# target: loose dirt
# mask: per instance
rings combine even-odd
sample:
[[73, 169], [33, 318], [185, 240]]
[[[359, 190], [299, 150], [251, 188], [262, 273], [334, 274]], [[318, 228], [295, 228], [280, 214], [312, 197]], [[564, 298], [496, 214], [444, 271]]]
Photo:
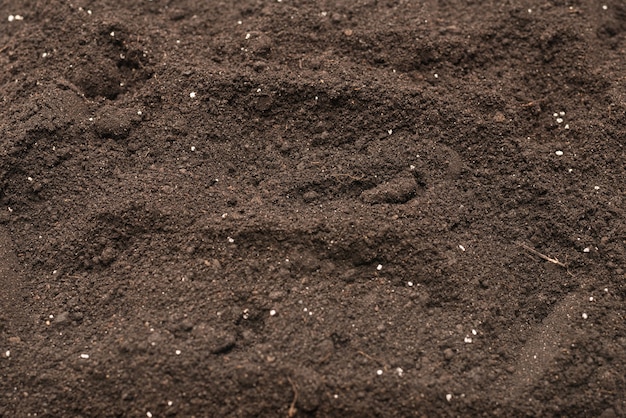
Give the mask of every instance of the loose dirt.
[[333, 417], [476, 416], [626, 416], [626, 150], [626, 6], [622, 0], [423, 1], [375, 0], [110, 1], [1, 1], [0, 7], [0, 417], [133, 416]]

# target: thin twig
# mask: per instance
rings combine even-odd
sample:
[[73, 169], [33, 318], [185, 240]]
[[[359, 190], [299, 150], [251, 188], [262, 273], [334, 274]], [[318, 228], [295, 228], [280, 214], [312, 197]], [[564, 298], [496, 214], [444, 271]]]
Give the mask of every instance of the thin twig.
[[294, 396], [288, 411], [288, 418], [292, 418], [297, 414], [297, 410], [295, 406], [297, 402], [298, 396], [298, 391], [297, 387], [290, 377], [287, 377], [287, 378], [291, 385], [294, 393]]
[[559, 261], [559, 260], [555, 258], [551, 258], [546, 255], [541, 253], [533, 248], [522, 243], [517, 243], [517, 245], [521, 247], [546, 261], [553, 263], [566, 269], [567, 271], [567, 266]]
[[368, 359], [382, 366], [385, 366], [385, 364], [381, 361], [375, 358], [360, 350], [357, 351], [357, 352]]

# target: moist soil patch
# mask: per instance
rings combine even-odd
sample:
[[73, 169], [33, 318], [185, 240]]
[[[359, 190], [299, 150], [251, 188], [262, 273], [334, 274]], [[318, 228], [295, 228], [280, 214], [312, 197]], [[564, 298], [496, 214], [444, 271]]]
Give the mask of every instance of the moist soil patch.
[[620, 0], [435, 1], [375, 0], [110, 1], [10, 0], [0, 2], [0, 417], [133, 416], [298, 417], [511, 416], [624, 416], [626, 412], [626, 150], [626, 5]]

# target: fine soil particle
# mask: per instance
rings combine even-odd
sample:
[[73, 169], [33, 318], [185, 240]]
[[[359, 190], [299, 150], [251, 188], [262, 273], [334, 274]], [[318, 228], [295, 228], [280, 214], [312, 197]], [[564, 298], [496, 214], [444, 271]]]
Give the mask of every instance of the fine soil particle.
[[626, 7], [623, 1], [371, 1], [240, 0], [236, 2], [7, 0], [0, 7], [0, 359], [0, 417], [119, 416], [315, 417], [494, 416], [626, 416], [626, 101]]

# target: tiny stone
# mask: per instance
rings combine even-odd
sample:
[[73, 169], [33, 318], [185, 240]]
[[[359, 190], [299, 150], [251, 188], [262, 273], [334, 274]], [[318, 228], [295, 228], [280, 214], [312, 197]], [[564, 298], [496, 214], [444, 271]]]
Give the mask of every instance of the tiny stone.
[[192, 92], [189, 94], [190, 98], [195, 98], [196, 96], [196, 92]]
[[450, 402], [452, 398], [452, 394], [446, 394], [446, 399], [449, 403]]
[[556, 118], [556, 122], [559, 123], [559, 124], [563, 122], [563, 119], [559, 117], [560, 118]]
[[180, 355], [181, 354], [181, 350], [176, 350], [175, 353], [176, 355]]
[[375, 268], [379, 271], [381, 271], [383, 267], [382, 264], [378, 264], [377, 268]]
[[276, 311], [274, 310], [270, 310], [270, 316], [274, 316], [276, 315]]
[[473, 339], [469, 337], [465, 337], [464, 340], [465, 343], [472, 343], [473, 341]]
[[562, 156], [564, 154], [563, 151], [559, 150], [554, 153], [558, 156]]
[[81, 354], [80, 357], [82, 359], [89, 359], [90, 355], [89, 357], [89, 354]]
[[383, 370], [379, 369], [378, 371], [377, 369], [377, 375], [379, 375], [379, 376], [383, 374]]
[[407, 281], [407, 285], [410, 287], [413, 287], [413, 283], [414, 282], [410, 281], [408, 283]]
[[583, 313], [582, 316], [582, 318], [586, 320], [587, 318], [588, 320], [588, 315], [587, 313]]
[[588, 253], [590, 252], [590, 248], [588, 247], [584, 248], [583, 251], [584, 253]]
[[10, 357], [10, 350], [7, 350], [5, 353], [5, 355], [7, 358]]

